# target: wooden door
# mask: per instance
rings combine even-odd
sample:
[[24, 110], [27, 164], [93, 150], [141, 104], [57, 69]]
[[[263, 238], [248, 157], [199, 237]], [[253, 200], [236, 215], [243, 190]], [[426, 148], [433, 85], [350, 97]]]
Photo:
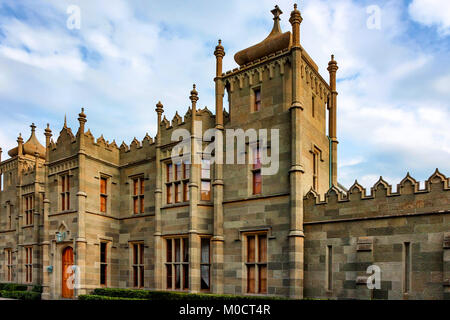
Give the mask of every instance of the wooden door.
[[[73, 280], [69, 279], [73, 273], [72, 267], [74, 263], [73, 254], [73, 249], [70, 247], [68, 247], [63, 250], [62, 257], [62, 297], [65, 298], [73, 298]], [[71, 282], [70, 284], [67, 282]]]

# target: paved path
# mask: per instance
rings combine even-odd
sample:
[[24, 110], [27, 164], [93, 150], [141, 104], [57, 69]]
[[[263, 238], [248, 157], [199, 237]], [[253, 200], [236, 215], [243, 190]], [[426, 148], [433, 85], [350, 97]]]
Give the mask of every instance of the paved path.
[[4, 298], [0, 297], [0, 300], [15, 300], [17, 299]]

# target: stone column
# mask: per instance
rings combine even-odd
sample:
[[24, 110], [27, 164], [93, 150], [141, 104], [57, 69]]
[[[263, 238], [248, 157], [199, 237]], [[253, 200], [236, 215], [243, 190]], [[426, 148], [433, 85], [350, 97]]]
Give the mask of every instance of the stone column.
[[43, 204], [44, 207], [42, 223], [43, 223], [42, 231], [43, 235], [43, 241], [41, 244], [42, 249], [41, 250], [42, 256], [41, 254], [42, 276], [42, 284], [43, 288], [42, 299], [44, 300], [48, 300], [53, 298], [50, 275], [47, 268], [51, 264], [50, 257], [50, 245], [49, 222], [48, 218], [50, 207], [50, 202], [48, 198], [49, 188], [49, 181], [48, 177], [49, 173], [49, 169], [48, 165], [49, 163], [50, 141], [52, 134], [48, 123], [44, 133], [46, 140], [46, 156], [44, 181], [45, 189]]
[[78, 119], [80, 124], [77, 136], [79, 144], [78, 161], [78, 180], [79, 188], [77, 193], [78, 215], [78, 225], [77, 236], [75, 240], [74, 257], [75, 266], [76, 264], [79, 269], [79, 288], [75, 288], [74, 292], [75, 296], [87, 293], [86, 264], [86, 248], [87, 244], [85, 222], [86, 200], [87, 196], [86, 191], [86, 177], [85, 170], [86, 166], [85, 139], [85, 130], [86, 116], [83, 107]]
[[332, 165], [331, 163], [332, 171], [332, 185], [337, 186], [337, 146], [338, 142], [337, 137], [337, 97], [338, 93], [336, 90], [336, 73], [338, 69], [337, 63], [334, 59], [334, 55], [332, 55], [327, 69], [330, 75], [330, 81], [331, 97], [329, 115], [329, 134], [331, 141]]
[[23, 159], [22, 161], [23, 153], [23, 139], [20, 133], [17, 140], [18, 144], [17, 169], [16, 199], [16, 205], [14, 209], [16, 212], [15, 218], [16, 240], [16, 250], [15, 254], [16, 260], [16, 266], [14, 271], [15, 275], [15, 282], [22, 283], [20, 282], [25, 282], [23, 270], [23, 248], [21, 245], [23, 242], [23, 232], [22, 228], [23, 222], [23, 218], [22, 211], [23, 213], [22, 196], [22, 181]]
[[[39, 250], [40, 248], [39, 243], [40, 232], [39, 234], [41, 221], [40, 220], [41, 205], [39, 189], [40, 189], [40, 181], [38, 180], [39, 162], [39, 153], [35, 152], [35, 170], [34, 193], [34, 201], [33, 224], [33, 262], [35, 263], [42, 254]], [[41, 270], [33, 267], [32, 270], [33, 276], [32, 274], [33, 283], [38, 285], [41, 281]]]
[[297, 5], [294, 5], [294, 9], [291, 13], [290, 22], [292, 26], [293, 34], [292, 59], [292, 101], [290, 109], [291, 119], [291, 167], [289, 172], [290, 176], [290, 221], [289, 244], [289, 296], [292, 298], [303, 298], [303, 281], [304, 277], [303, 266], [304, 253], [303, 214], [303, 198], [302, 177], [304, 170], [301, 162], [302, 148], [302, 118], [303, 108], [301, 100], [301, 71], [300, 71], [302, 55], [302, 50], [300, 44], [300, 26], [302, 19], [300, 12], [297, 9]]
[[224, 269], [223, 271], [224, 256], [223, 245], [224, 245], [223, 222], [223, 189], [224, 185], [223, 178], [223, 134], [224, 130], [223, 121], [223, 105], [224, 87], [222, 79], [222, 62], [225, 52], [220, 39], [217, 47], [216, 45], [214, 54], [216, 58], [215, 97], [216, 95], [216, 120], [215, 127], [216, 131], [215, 142], [215, 154], [213, 190], [214, 204], [214, 222], [213, 238], [211, 239], [212, 251], [211, 289], [213, 293], [219, 294], [223, 293]]
[[191, 134], [191, 164], [189, 190], [190, 194], [189, 213], [189, 252], [190, 266], [189, 270], [190, 288], [190, 292], [200, 292], [200, 239], [197, 228], [198, 226], [198, 212], [199, 190], [199, 168], [201, 164], [201, 157], [199, 157], [198, 143], [198, 139], [201, 139], [201, 132], [198, 132], [195, 124], [196, 118], [196, 104], [198, 100], [198, 94], [195, 83], [191, 92], [190, 98], [192, 105]]
[[162, 263], [163, 255], [161, 218], [162, 190], [162, 182], [161, 159], [161, 134], [160, 129], [162, 113], [164, 112], [163, 106], [161, 102], [158, 102], [155, 110], [157, 114], [157, 124], [156, 147], [156, 178], [155, 201], [155, 221], [154, 244], [155, 263], [154, 270], [154, 283], [156, 289], [163, 289], [163, 261]]

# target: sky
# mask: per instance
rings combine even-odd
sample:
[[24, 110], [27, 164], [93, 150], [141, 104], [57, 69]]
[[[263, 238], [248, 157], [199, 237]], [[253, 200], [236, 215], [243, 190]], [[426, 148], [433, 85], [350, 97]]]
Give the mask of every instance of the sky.
[[[194, 82], [199, 93], [199, 106], [214, 110], [214, 83], [215, 65], [214, 48], [220, 38], [225, 49], [224, 70], [235, 69], [234, 53], [259, 42], [269, 34], [273, 23], [270, 11], [276, 3], [283, 11], [281, 26], [283, 31], [290, 31], [289, 17], [294, 1], [244, 0], [213, 1], [77, 0], [0, 0], [0, 145], [5, 160], [8, 150], [15, 147], [19, 132], [27, 140], [32, 122], [38, 126], [37, 135], [44, 142], [43, 130], [48, 122], [57, 138], [67, 115], [67, 122], [75, 133], [78, 127], [77, 117], [81, 107], [85, 108], [89, 128], [95, 137], [102, 135], [110, 141], [130, 143], [135, 137], [142, 141], [147, 132], [153, 137], [156, 133], [155, 104], [160, 100], [164, 104], [165, 114], [170, 121], [177, 110], [182, 117], [190, 104], [189, 93]], [[332, 53], [338, 62], [338, 181], [347, 188], [356, 180], [369, 189], [381, 176], [395, 187], [408, 172], [422, 183], [437, 169], [450, 176], [450, 1], [446, 0], [358, 0], [303, 0], [298, 2], [303, 18], [301, 26], [301, 44], [315, 61], [323, 78], [328, 79], [327, 64]]]

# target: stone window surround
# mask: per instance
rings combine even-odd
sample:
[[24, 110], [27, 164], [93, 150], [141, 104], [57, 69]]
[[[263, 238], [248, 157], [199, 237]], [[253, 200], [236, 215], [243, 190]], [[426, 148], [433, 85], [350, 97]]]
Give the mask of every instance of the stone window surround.
[[[164, 264], [163, 275], [164, 273], [164, 286], [165, 290], [178, 291], [188, 291], [190, 286], [189, 270], [190, 268], [189, 235], [174, 235], [164, 236], [163, 246]], [[180, 288], [176, 290], [175, 277], [175, 265], [180, 265]], [[176, 239], [180, 240], [180, 261], [176, 261], [175, 242]], [[168, 288], [167, 277], [167, 272], [168, 266], [171, 266], [171, 288]], [[171, 262], [167, 261], [168, 247], [168, 240], [171, 240]], [[184, 272], [186, 272], [184, 265], [187, 266], [188, 278], [188, 285], [185, 289], [184, 282]], [[185, 241], [186, 238], [188, 245], [187, 251], [188, 255], [187, 261], [185, 261], [184, 254], [184, 247]]]
[[[271, 230], [265, 228], [259, 229], [242, 231], [240, 235], [243, 239], [241, 248], [242, 252], [242, 288], [246, 288], [242, 290], [242, 294], [249, 295], [267, 295], [269, 286], [268, 270], [269, 254], [269, 243]], [[255, 266], [255, 293], [248, 293], [248, 287], [247, 268], [249, 264]], [[247, 250], [248, 244], [248, 236], [255, 236], [255, 262], [248, 263], [247, 260], [248, 254]], [[259, 262], [259, 257], [258, 256], [259, 250], [258, 248], [259, 244], [258, 237], [261, 236], [266, 236], [266, 262]], [[265, 266], [266, 270], [266, 285], [265, 292], [259, 293], [259, 266]]]
[[[170, 161], [164, 161], [162, 166], [163, 172], [162, 177], [163, 175], [164, 193], [163, 198], [166, 205], [172, 205], [176, 204], [189, 203], [189, 198], [185, 200], [184, 193], [185, 184], [188, 189], [188, 197], [189, 195], [189, 187], [188, 187], [190, 179], [189, 174], [187, 177], [184, 175], [192, 169], [186, 170], [186, 165], [183, 161], [182, 168], [182, 173], [183, 177], [176, 176], [176, 165]], [[176, 189], [175, 185], [178, 185], [178, 188], [180, 188], [181, 196], [182, 199], [177, 199], [180, 201], [176, 202]], [[172, 177], [172, 181], [168, 181], [168, 172], [167, 172], [169, 163], [171, 165]], [[168, 186], [170, 186], [171, 194], [171, 200], [170, 204], [167, 199]]]

